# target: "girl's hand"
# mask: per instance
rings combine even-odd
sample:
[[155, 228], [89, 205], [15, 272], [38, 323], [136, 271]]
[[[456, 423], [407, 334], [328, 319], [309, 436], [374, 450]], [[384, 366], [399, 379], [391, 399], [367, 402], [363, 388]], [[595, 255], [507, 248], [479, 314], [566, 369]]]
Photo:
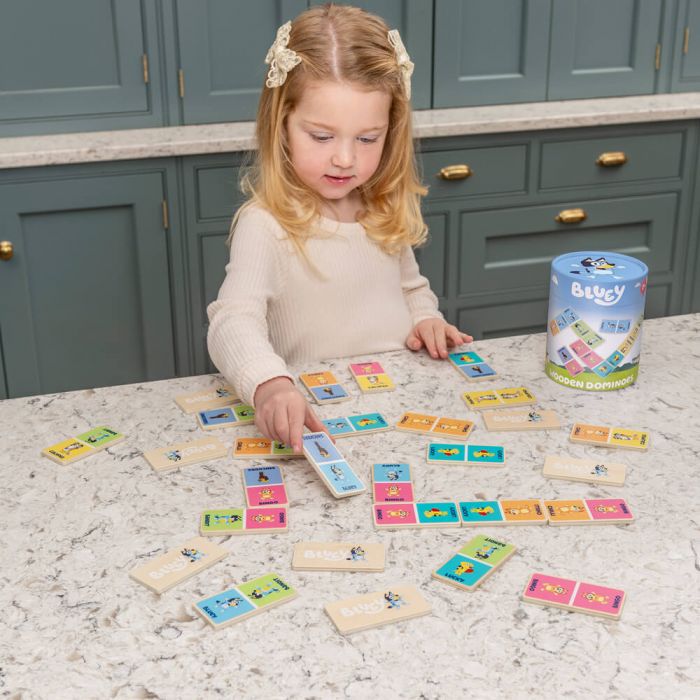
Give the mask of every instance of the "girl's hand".
[[423, 320], [416, 324], [406, 339], [406, 346], [413, 351], [419, 351], [423, 346], [434, 359], [440, 358], [446, 359], [448, 355], [448, 348], [456, 347], [473, 341], [473, 337], [460, 331], [453, 325], [446, 323], [443, 319], [433, 318]]
[[287, 377], [276, 377], [258, 386], [254, 396], [255, 418], [255, 424], [262, 434], [270, 439], [282, 442], [292, 447], [295, 452], [301, 452], [302, 438], [303, 429], [305, 424], [312, 432], [328, 432], [326, 428], [317, 417], [302, 394]]

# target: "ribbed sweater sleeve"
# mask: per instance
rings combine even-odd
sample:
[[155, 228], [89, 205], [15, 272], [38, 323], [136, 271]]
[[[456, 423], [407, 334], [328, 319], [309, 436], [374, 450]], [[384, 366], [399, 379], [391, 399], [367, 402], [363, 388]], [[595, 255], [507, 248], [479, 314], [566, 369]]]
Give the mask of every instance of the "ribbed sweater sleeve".
[[413, 325], [427, 318], [435, 318], [444, 319], [438, 308], [438, 299], [431, 289], [427, 278], [421, 274], [413, 251], [411, 247], [405, 246], [401, 252], [400, 265], [401, 282], [403, 294], [410, 313]]
[[226, 276], [217, 299], [208, 306], [209, 325], [208, 348], [212, 361], [245, 402], [252, 404], [256, 388], [262, 383], [277, 376], [286, 376], [292, 379], [284, 360], [275, 351], [269, 340], [267, 317], [268, 303], [276, 298], [284, 287], [286, 271], [284, 234], [270, 214], [254, 209], [243, 213], [238, 222], [232, 239], [229, 262], [226, 268]]

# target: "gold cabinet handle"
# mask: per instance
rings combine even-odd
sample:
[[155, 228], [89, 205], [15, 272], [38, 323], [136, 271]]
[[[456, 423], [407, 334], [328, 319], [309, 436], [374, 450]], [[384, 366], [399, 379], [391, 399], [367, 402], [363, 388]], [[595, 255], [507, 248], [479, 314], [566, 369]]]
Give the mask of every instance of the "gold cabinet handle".
[[573, 209], [563, 210], [554, 218], [558, 222], [567, 224], [574, 223], [578, 223], [587, 219], [587, 214], [582, 208], [575, 208]]
[[10, 260], [13, 256], [14, 250], [12, 242], [8, 241], [0, 241], [0, 260], [6, 261]]
[[600, 154], [596, 160], [596, 164], [602, 167], [614, 167], [623, 165], [628, 161], [626, 154], [620, 151], [618, 152], [605, 152]]
[[473, 173], [472, 169], [467, 164], [459, 164], [457, 165], [452, 165], [441, 168], [437, 176], [442, 179], [447, 180], [461, 180], [470, 177]]

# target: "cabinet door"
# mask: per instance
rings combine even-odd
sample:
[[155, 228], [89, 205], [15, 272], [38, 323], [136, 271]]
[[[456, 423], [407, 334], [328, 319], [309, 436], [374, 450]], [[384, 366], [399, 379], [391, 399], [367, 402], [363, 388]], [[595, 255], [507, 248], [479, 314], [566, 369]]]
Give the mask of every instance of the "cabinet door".
[[655, 91], [656, 70], [655, 66], [656, 48], [660, 38], [661, 0], [553, 0], [549, 70], [549, 85], [547, 98], [551, 100], [643, 94], [651, 94]]
[[700, 3], [693, 0], [682, 0], [679, 9], [674, 48], [673, 67], [671, 91], [675, 92], [700, 91]]
[[189, 269], [194, 368], [196, 373], [209, 373], [217, 371], [209, 359], [207, 344], [208, 320], [206, 308], [215, 299], [225, 276], [225, 267], [229, 259], [227, 240], [232, 217], [244, 199], [238, 185], [240, 164], [246, 158], [246, 154], [220, 155], [184, 158], [185, 209], [187, 237], [186, 246]]
[[[334, 4], [346, 4], [356, 6], [382, 17], [390, 29], [398, 29], [408, 53], [415, 66], [412, 78], [412, 94], [411, 101], [414, 109], [429, 109], [431, 105], [431, 76], [433, 21], [432, 2], [425, 0], [352, 0], [348, 2], [338, 2]], [[323, 4], [324, 0], [311, 0], [311, 5]]]
[[167, 241], [162, 218], [163, 182], [161, 173], [132, 173], [27, 181], [0, 185], [0, 232], [15, 247], [12, 259], [0, 262], [0, 322], [9, 397], [165, 378], [175, 374]]
[[[149, 78], [158, 75], [159, 63], [156, 42], [155, 13], [153, 5], [136, 0], [24, 0], [20, 2], [2, 2], [0, 13], [0, 136], [162, 125], [159, 83]], [[148, 55], [150, 71], [147, 77], [144, 68], [144, 55]]]
[[550, 14], [550, 0], [490, 0], [486, 2], [463, 2], [459, 0], [435, 0], [435, 35], [433, 77], [433, 104], [435, 108], [535, 101], [545, 99], [546, 88]]
[[262, 84], [267, 71], [264, 59], [279, 26], [307, 8], [306, 0], [257, 0], [253, 2], [232, 2], [228, 0], [209, 0], [205, 2], [193, 2], [189, 0], [177, 0], [177, 28], [180, 59], [183, 124], [223, 122], [254, 119]]

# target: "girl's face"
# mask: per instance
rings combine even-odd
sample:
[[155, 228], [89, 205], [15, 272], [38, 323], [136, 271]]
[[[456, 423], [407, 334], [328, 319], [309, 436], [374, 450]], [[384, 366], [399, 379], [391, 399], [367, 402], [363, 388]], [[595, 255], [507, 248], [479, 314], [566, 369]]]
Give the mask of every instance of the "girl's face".
[[292, 166], [302, 182], [321, 196], [325, 203], [323, 213], [342, 220], [354, 221], [361, 202], [356, 189], [370, 179], [379, 165], [389, 124], [390, 95], [380, 91], [365, 91], [352, 84], [324, 80], [307, 86], [300, 101], [287, 120], [287, 134]]

